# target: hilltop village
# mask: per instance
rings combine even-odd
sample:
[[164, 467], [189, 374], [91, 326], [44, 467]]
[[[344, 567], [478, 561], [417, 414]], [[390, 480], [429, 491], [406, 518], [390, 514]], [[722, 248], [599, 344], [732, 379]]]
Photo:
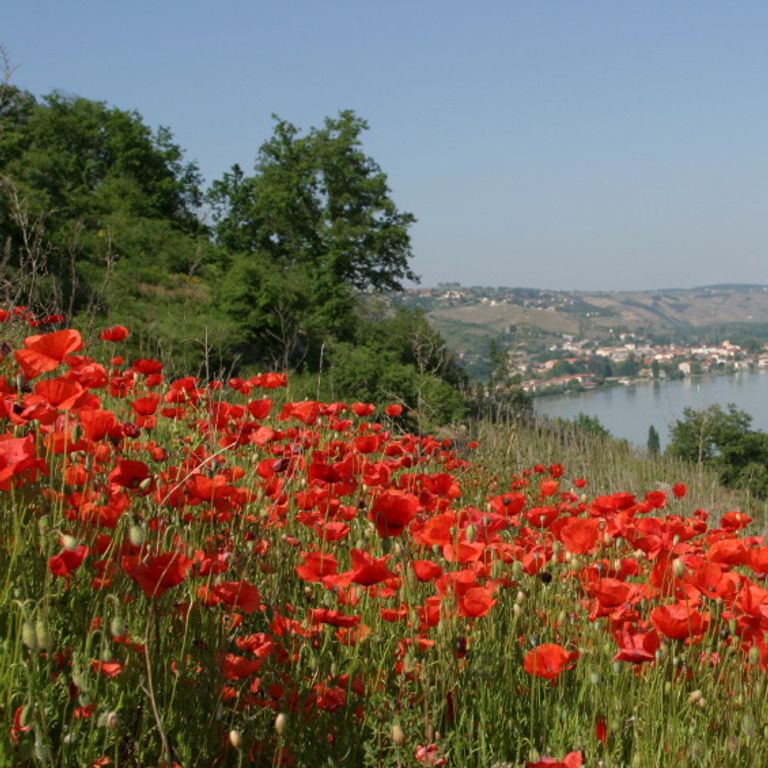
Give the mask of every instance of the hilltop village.
[[691, 376], [768, 368], [768, 337], [765, 320], [768, 315], [768, 291], [765, 286], [715, 286], [685, 291], [658, 291], [604, 294], [516, 288], [468, 288], [451, 283], [433, 288], [421, 288], [408, 291], [405, 302], [423, 309], [467, 369], [477, 378], [487, 378], [493, 369], [495, 378], [513, 379], [532, 395], [593, 389], [610, 385], [626, 385], [641, 380], [673, 380]]

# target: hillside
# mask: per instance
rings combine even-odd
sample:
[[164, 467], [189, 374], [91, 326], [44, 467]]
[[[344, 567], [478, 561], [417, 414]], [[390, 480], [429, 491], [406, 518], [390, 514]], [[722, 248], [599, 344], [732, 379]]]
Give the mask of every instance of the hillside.
[[685, 289], [615, 292], [556, 291], [521, 288], [464, 287], [456, 284], [445, 284], [434, 288], [420, 288], [409, 291], [399, 300], [409, 305], [420, 307], [456, 352], [477, 351], [477, 345], [490, 337], [509, 343], [547, 343], [550, 339], [564, 335], [601, 340], [623, 331], [682, 339], [699, 338], [726, 333], [764, 338], [768, 329], [768, 285], [717, 285]]

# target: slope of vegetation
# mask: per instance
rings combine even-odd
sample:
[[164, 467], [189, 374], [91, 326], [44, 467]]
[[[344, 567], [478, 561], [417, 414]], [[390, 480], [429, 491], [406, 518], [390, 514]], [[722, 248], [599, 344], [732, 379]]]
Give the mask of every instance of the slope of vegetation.
[[[41, 99], [7, 85], [0, 87], [0, 233], [2, 252], [0, 295], [6, 306], [28, 305], [38, 311], [75, 318], [85, 331], [97, 324], [130, 324], [129, 353], [159, 356], [178, 373], [247, 373], [266, 368], [309, 374], [333, 370], [335, 397], [386, 396], [437, 422], [451, 421], [467, 411], [461, 391], [465, 378], [419, 310], [385, 311], [376, 305], [375, 295], [401, 287], [402, 280], [416, 278], [409, 267], [411, 214], [398, 209], [391, 197], [386, 176], [361, 147], [367, 123], [348, 111], [304, 133], [286, 121], [276, 119], [274, 135], [260, 147], [251, 175], [236, 165], [205, 190], [195, 164], [188, 163], [166, 127], [153, 132], [138, 114], [81, 98], [53, 93]], [[371, 373], [373, 359], [381, 366], [380, 376]]]
[[84, 349], [79, 330], [46, 326], [20, 311], [0, 314], [7, 343], [0, 367], [0, 721], [0, 764], [19, 766], [275, 765], [422, 766], [764, 766], [766, 707], [768, 547], [745, 511], [736, 511], [712, 474], [671, 459], [643, 460], [615, 441], [565, 427], [557, 433], [518, 425], [488, 426], [455, 442], [401, 430], [401, 405], [289, 400], [283, 374], [261, 374], [224, 381], [166, 377], [158, 359], [125, 360], [120, 353], [130, 335], [122, 325], [101, 330], [97, 344]]

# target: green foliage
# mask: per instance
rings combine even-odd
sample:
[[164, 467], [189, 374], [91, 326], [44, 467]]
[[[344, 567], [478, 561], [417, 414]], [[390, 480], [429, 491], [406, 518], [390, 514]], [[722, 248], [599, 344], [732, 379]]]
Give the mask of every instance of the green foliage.
[[411, 255], [408, 229], [416, 220], [411, 214], [398, 211], [391, 197], [386, 175], [361, 149], [361, 135], [369, 126], [351, 111], [344, 111], [336, 118], [327, 118], [322, 129], [313, 128], [304, 136], [289, 122], [277, 118], [273, 137], [261, 146], [255, 166], [255, 176], [247, 177], [238, 165], [211, 186], [208, 199], [213, 208], [216, 239], [231, 252], [268, 254], [277, 266], [304, 265], [310, 269], [319, 289], [351, 286], [357, 289], [400, 289], [402, 279], [417, 279], [407, 263]]
[[431, 327], [421, 311], [401, 308], [392, 313], [386, 313], [380, 308], [369, 306], [368, 317], [358, 317], [356, 337], [350, 342], [337, 342], [328, 346], [325, 375], [328, 381], [327, 395], [335, 399], [360, 400], [375, 402], [395, 402], [406, 406], [406, 416], [414, 426], [424, 429], [461, 419], [467, 415], [467, 403], [461, 391], [466, 384], [466, 377], [438, 335]]
[[7, 303], [24, 303], [54, 311], [61, 311], [85, 324], [122, 322], [133, 330], [126, 351], [132, 354], [172, 354], [175, 369], [198, 368], [206, 358], [205, 345], [189, 339], [224, 341], [205, 277], [215, 254], [195, 211], [201, 202], [200, 177], [194, 164], [186, 164], [168, 129], [150, 130], [138, 113], [109, 107], [105, 103], [54, 93], [40, 99], [5, 85], [0, 94], [0, 220], [4, 234], [3, 248], [8, 255], [2, 298]]
[[597, 416], [590, 415], [580, 412], [577, 416], [572, 419], [572, 422], [577, 429], [593, 436], [603, 438], [611, 437], [610, 431], [602, 424]]
[[647, 449], [650, 455], [655, 456], [659, 455], [660, 451], [660, 437], [658, 432], [654, 426], [650, 424], [647, 439]]
[[[277, 358], [291, 365], [318, 364], [321, 344], [335, 340], [350, 341], [355, 333], [358, 290], [400, 289], [402, 279], [416, 279], [408, 264], [411, 253], [408, 230], [415, 217], [397, 210], [390, 196], [386, 175], [362, 150], [360, 137], [368, 124], [348, 111], [303, 135], [289, 122], [277, 119], [273, 137], [261, 146], [252, 176], [247, 176], [238, 165], [213, 184], [207, 196], [213, 212], [215, 241], [232, 260], [237, 273], [222, 284], [220, 292], [222, 305], [239, 330], [238, 346], [248, 362]], [[267, 316], [256, 325], [243, 323], [243, 305], [262, 307]], [[266, 342], [260, 351], [253, 343], [254, 337]]]
[[727, 487], [742, 488], [759, 498], [768, 498], [768, 433], [751, 429], [752, 416], [742, 410], [738, 410], [734, 404], [729, 404], [725, 411], [717, 404], [699, 412], [689, 407], [685, 409], [683, 418], [677, 421], [671, 431], [671, 438], [668, 451], [671, 456], [692, 462], [711, 466], [719, 472], [722, 481]]
[[386, 176], [362, 148], [361, 137], [368, 125], [349, 110], [304, 133], [287, 121], [277, 119], [273, 135], [261, 146], [251, 177], [235, 165], [206, 194], [215, 225], [209, 232], [197, 216], [203, 198], [197, 166], [185, 162], [168, 129], [150, 130], [138, 113], [55, 92], [40, 99], [7, 85], [0, 90], [0, 219], [8, 258], [2, 288], [5, 304], [21, 303], [64, 313], [89, 329], [120, 322], [132, 330], [123, 352], [130, 356], [161, 356], [173, 373], [222, 372], [241, 366], [317, 373], [323, 364], [332, 374], [328, 385], [342, 396], [368, 400], [389, 399], [404, 403], [421, 425], [453, 420], [465, 415], [465, 375], [420, 311], [391, 311], [360, 295], [400, 288], [403, 280], [416, 278], [409, 265], [411, 214], [399, 211], [391, 198]]

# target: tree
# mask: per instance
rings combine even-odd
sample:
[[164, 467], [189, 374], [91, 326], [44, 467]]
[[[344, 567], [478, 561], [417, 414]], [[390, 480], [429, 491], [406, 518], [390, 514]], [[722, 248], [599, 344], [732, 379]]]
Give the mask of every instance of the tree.
[[768, 498], [768, 434], [750, 429], [752, 417], [744, 411], [736, 409], [735, 404], [729, 404], [726, 411], [718, 405], [714, 405], [700, 412], [686, 407], [683, 419], [677, 421], [671, 431], [671, 438], [668, 450], [672, 456], [709, 466], [719, 472], [721, 480], [725, 486], [742, 488], [761, 498]]
[[658, 456], [660, 452], [660, 437], [658, 432], [654, 426], [650, 425], [649, 427], [647, 441], [647, 447], [648, 453], [652, 456]]
[[[291, 318], [308, 362], [317, 359], [317, 343], [328, 339], [349, 340], [355, 333], [356, 292], [401, 289], [403, 280], [417, 280], [408, 263], [411, 256], [409, 229], [416, 219], [409, 213], [399, 211], [391, 197], [386, 175], [362, 149], [361, 135], [368, 128], [367, 123], [348, 110], [303, 134], [289, 122], [277, 118], [273, 136], [260, 147], [253, 176], [247, 176], [237, 164], [212, 185], [207, 198], [213, 212], [215, 240], [233, 262], [255, 260], [280, 277], [277, 282], [302, 286], [304, 311]], [[263, 280], [257, 271], [250, 274], [258, 279], [241, 283], [240, 293], [244, 300], [250, 289], [256, 301], [263, 292]], [[288, 355], [292, 364], [297, 362], [295, 355]]]
[[138, 113], [110, 107], [104, 103], [53, 92], [40, 100], [7, 84], [0, 94], [0, 211], [10, 266], [23, 278], [26, 266], [23, 262], [30, 229], [34, 226], [45, 240], [43, 252], [52, 296], [74, 311], [90, 302], [102, 281], [107, 254], [113, 263], [144, 253], [164, 272], [185, 272], [200, 254], [196, 238], [204, 233], [195, 211], [201, 201], [200, 180], [195, 164], [184, 163], [182, 150], [173, 141], [170, 131], [164, 127], [152, 132]]
[[689, 407], [684, 409], [682, 419], [677, 420], [670, 432], [670, 441], [668, 449], [672, 456], [696, 463], [711, 463], [720, 457], [724, 447], [737, 442], [750, 431], [752, 417], [744, 411], [738, 410], [734, 404], [729, 404], [724, 412], [721, 406], [715, 404], [699, 411]]
[[610, 432], [602, 423], [597, 416], [587, 414], [580, 412], [577, 416], [572, 419], [573, 426], [580, 431], [587, 433], [596, 437], [607, 438], [611, 436]]

